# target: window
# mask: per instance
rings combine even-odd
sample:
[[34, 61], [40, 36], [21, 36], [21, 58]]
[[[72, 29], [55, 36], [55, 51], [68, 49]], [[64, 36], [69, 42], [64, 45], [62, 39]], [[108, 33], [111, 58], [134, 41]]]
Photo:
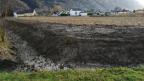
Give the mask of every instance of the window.
[[79, 13], [75, 12], [75, 16], [76, 15]]

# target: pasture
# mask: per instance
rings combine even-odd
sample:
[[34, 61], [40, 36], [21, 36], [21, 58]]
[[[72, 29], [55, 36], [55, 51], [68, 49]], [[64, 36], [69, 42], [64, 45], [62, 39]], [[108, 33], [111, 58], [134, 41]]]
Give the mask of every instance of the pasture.
[[34, 21], [43, 22], [54, 23], [67, 24], [82, 25], [98, 25], [96, 24], [103, 25], [116, 25], [121, 26], [128, 25], [143, 26], [144, 26], [144, 17], [18, 17], [17, 19], [23, 20], [27, 20], [32, 22]]
[[128, 68], [122, 67], [116, 68], [116, 67], [114, 68], [101, 68], [85, 70], [77, 70], [55, 71], [38, 72], [29, 72], [31, 73], [27, 72], [0, 72], [0, 81], [144, 81], [144, 69], [136, 68]]

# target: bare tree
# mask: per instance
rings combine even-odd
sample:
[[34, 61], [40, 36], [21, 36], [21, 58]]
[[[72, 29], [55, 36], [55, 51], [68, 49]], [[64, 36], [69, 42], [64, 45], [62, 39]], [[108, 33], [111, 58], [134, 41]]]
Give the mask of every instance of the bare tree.
[[1, 2], [0, 3], [1, 7], [0, 5], [1, 9], [1, 13], [2, 17], [6, 17], [7, 16], [11, 13], [10, 4], [11, 2], [7, 0], [0, 0]]
[[60, 5], [53, 5], [52, 11], [55, 12], [59, 12], [63, 10], [62, 6]]

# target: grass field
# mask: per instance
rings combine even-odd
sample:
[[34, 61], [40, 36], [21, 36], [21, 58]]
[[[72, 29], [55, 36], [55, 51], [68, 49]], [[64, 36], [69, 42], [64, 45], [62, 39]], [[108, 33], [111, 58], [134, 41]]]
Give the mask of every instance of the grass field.
[[33, 72], [29, 73], [23, 72], [0, 72], [0, 81], [144, 81], [144, 69], [140, 69], [136, 68], [134, 69], [128, 68], [121, 67], [117, 68], [99, 68], [91, 70], [73, 70], [61, 71], [57, 71], [41, 72]]
[[83, 25], [93, 25], [97, 24], [110, 25], [121, 25], [119, 26], [128, 25], [133, 25], [144, 26], [144, 17], [18, 17], [18, 19], [25, 20], [30, 20], [29, 22], [35, 21], [44, 22], [55, 23], [68, 24]]

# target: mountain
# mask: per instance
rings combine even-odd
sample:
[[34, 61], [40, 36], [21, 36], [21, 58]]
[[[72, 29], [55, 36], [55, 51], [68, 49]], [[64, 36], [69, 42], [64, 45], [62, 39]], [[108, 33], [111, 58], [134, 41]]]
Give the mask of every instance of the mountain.
[[129, 9], [135, 9], [142, 8], [142, 6], [136, 1], [138, 0], [20, 0], [22, 1], [29, 5], [31, 8], [38, 7], [43, 8], [41, 7], [47, 6], [49, 7], [55, 4], [58, 4], [64, 7], [65, 8], [76, 8], [89, 9], [93, 9], [98, 10], [96, 9], [109, 10], [114, 9], [114, 7], [119, 7]]
[[[88, 9], [92, 9], [96, 10], [99, 9], [107, 11], [108, 10], [114, 9], [115, 7], [119, 7], [127, 9], [135, 9], [142, 8], [142, 6], [136, 1], [138, 0], [11, 0], [11, 2], [8, 0], [0, 0], [0, 5], [2, 5], [8, 4], [9, 1], [11, 7], [9, 7], [13, 9], [11, 10], [22, 9], [29, 9], [29, 8], [33, 9], [37, 8], [41, 9], [45, 9], [50, 7], [54, 5], [54, 4], [58, 4], [62, 6], [64, 8], [79, 8], [87, 10]], [[1, 8], [1, 6], [0, 6], [1, 10], [4, 9], [6, 8]]]
[[76, 7], [84, 9], [93, 9], [97, 10], [95, 9], [110, 10], [115, 8], [113, 7], [119, 7], [129, 9], [133, 9], [142, 8], [142, 6], [135, 0], [44, 0], [48, 5], [57, 4], [63, 5], [63, 7], [67, 8], [71, 8]]
[[3, 9], [7, 7], [10, 7], [12, 9], [28, 9], [29, 7], [27, 4], [29, 3], [26, 3], [20, 0], [10, 0], [12, 1], [6, 0], [0, 0], [0, 6], [1, 4], [0, 8]]

